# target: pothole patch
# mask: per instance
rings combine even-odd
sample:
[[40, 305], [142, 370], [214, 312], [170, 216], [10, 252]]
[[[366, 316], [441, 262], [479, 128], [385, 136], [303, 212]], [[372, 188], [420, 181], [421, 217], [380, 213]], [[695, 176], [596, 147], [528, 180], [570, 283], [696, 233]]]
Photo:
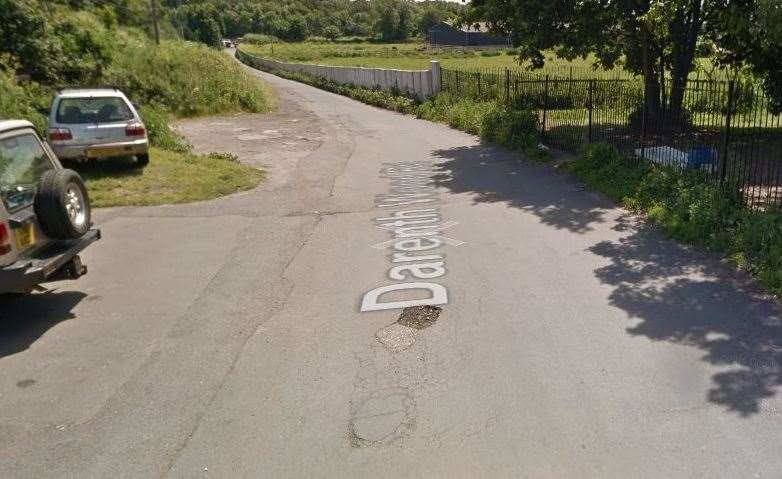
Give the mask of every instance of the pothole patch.
[[377, 340], [393, 353], [396, 353], [407, 349], [416, 342], [415, 332], [412, 328], [396, 323], [395, 323], [387, 327], [380, 329], [376, 334]]
[[426, 305], [422, 306], [404, 308], [397, 323], [403, 326], [419, 330], [427, 328], [434, 324], [442, 311], [442, 308], [435, 306]]
[[407, 436], [414, 430], [416, 421], [416, 408], [414, 399], [408, 390], [400, 388], [393, 388], [389, 390], [377, 391], [356, 405], [349, 423], [349, 440], [352, 446], [358, 448], [389, 445]]

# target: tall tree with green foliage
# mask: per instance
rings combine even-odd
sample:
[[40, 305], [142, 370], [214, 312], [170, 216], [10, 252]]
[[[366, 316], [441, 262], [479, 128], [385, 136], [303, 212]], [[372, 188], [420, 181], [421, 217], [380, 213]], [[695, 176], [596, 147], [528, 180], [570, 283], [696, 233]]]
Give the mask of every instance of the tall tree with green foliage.
[[[779, 6], [779, 0], [583, 0], [576, 2], [569, 0], [546, 1], [538, 0], [473, 0], [469, 19], [487, 19], [495, 30], [510, 33], [515, 46], [519, 48], [521, 60], [528, 62], [536, 69], [545, 64], [544, 51], [554, 49], [560, 57], [571, 59], [594, 54], [599, 65], [608, 68], [621, 64], [626, 70], [643, 76], [649, 116], [662, 116], [671, 121], [683, 120], [682, 104], [688, 76], [693, 71], [697, 42], [707, 34], [719, 48], [727, 49], [731, 55], [724, 55], [724, 63], [736, 65], [744, 62], [757, 66], [755, 70], [771, 79], [779, 64], [778, 48], [768, 45], [758, 37], [757, 18], [769, 2]], [[670, 97], [666, 99], [662, 85], [667, 72], [671, 80]], [[782, 96], [782, 92], [769, 89], [772, 94]]]
[[765, 90], [777, 112], [782, 111], [782, 3], [778, 0], [711, 0], [706, 13], [706, 36], [719, 47], [715, 53], [717, 62], [724, 65], [748, 68], [763, 80]]
[[200, 42], [213, 47], [219, 47], [221, 43], [223, 28], [220, 23], [222, 17], [215, 5], [207, 2], [201, 3], [194, 3], [182, 6], [177, 9], [176, 14], [177, 19], [183, 29], [186, 39]]

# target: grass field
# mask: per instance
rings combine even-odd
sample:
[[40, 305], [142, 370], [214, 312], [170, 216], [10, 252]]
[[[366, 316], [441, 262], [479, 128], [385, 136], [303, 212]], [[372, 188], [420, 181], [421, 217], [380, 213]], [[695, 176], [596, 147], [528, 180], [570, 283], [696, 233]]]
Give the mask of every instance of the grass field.
[[[526, 69], [526, 65], [521, 65], [514, 49], [495, 49], [473, 50], [449, 49], [432, 49], [423, 44], [409, 43], [396, 44], [360, 43], [305, 42], [301, 43], [278, 43], [261, 45], [245, 44], [241, 48], [248, 53], [267, 58], [290, 62], [315, 63], [328, 65], [407, 69], [413, 70], [428, 69], [430, 60], [439, 60], [444, 68], [464, 70], [503, 70], [507, 68], [514, 70]], [[571, 67], [575, 78], [626, 78], [630, 75], [620, 67], [611, 70], [595, 69], [593, 57], [575, 59], [571, 61], [557, 57], [552, 53], [547, 56], [545, 71], [568, 77]], [[708, 60], [700, 60], [702, 74], [694, 72], [691, 78], [707, 79], [705, 71], [711, 69]], [[723, 72], [711, 73], [721, 78], [725, 76]]]
[[[242, 49], [248, 53], [267, 58], [291, 62], [316, 63], [330, 65], [409, 69], [428, 69], [430, 60], [439, 60], [444, 68], [463, 69], [523, 69], [513, 49], [462, 50], [458, 49], [431, 49], [422, 44], [405, 43], [399, 44], [351, 43], [305, 42], [303, 43], [280, 43], [261, 45], [242, 45]], [[619, 68], [609, 71], [592, 69], [593, 62], [592, 58], [569, 61], [557, 58], [551, 54], [546, 65], [546, 69], [568, 69], [573, 68], [576, 73], [587, 73], [592, 76], [626, 76], [625, 72]]]
[[135, 168], [131, 161], [122, 159], [97, 161], [76, 167], [84, 179], [90, 195], [91, 202], [94, 207], [125, 206], [132, 205], [142, 206], [181, 203], [211, 199], [228, 194], [253, 188], [263, 179], [264, 173], [258, 169], [245, 165], [226, 155], [201, 155], [169, 151], [152, 147], [150, 154], [150, 163], [145, 169]]

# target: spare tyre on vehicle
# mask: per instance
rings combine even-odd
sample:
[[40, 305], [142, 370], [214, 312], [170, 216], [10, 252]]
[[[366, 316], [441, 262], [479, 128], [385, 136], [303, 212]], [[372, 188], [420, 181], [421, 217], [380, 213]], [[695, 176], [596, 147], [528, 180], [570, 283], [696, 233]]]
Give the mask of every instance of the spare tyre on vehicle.
[[91, 227], [91, 210], [87, 190], [82, 179], [77, 172], [69, 169], [49, 170], [43, 174], [36, 193], [35, 210], [39, 224], [44, 233], [51, 238], [63, 240], [76, 239], [84, 235]]

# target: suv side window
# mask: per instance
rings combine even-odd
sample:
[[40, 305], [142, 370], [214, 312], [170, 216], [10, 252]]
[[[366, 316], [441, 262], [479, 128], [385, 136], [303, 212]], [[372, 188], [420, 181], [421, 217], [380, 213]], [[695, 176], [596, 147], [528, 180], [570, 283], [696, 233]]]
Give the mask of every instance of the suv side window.
[[33, 203], [36, 187], [44, 172], [55, 168], [36, 135], [32, 133], [26, 133], [0, 140], [0, 197], [9, 211], [13, 211]]

